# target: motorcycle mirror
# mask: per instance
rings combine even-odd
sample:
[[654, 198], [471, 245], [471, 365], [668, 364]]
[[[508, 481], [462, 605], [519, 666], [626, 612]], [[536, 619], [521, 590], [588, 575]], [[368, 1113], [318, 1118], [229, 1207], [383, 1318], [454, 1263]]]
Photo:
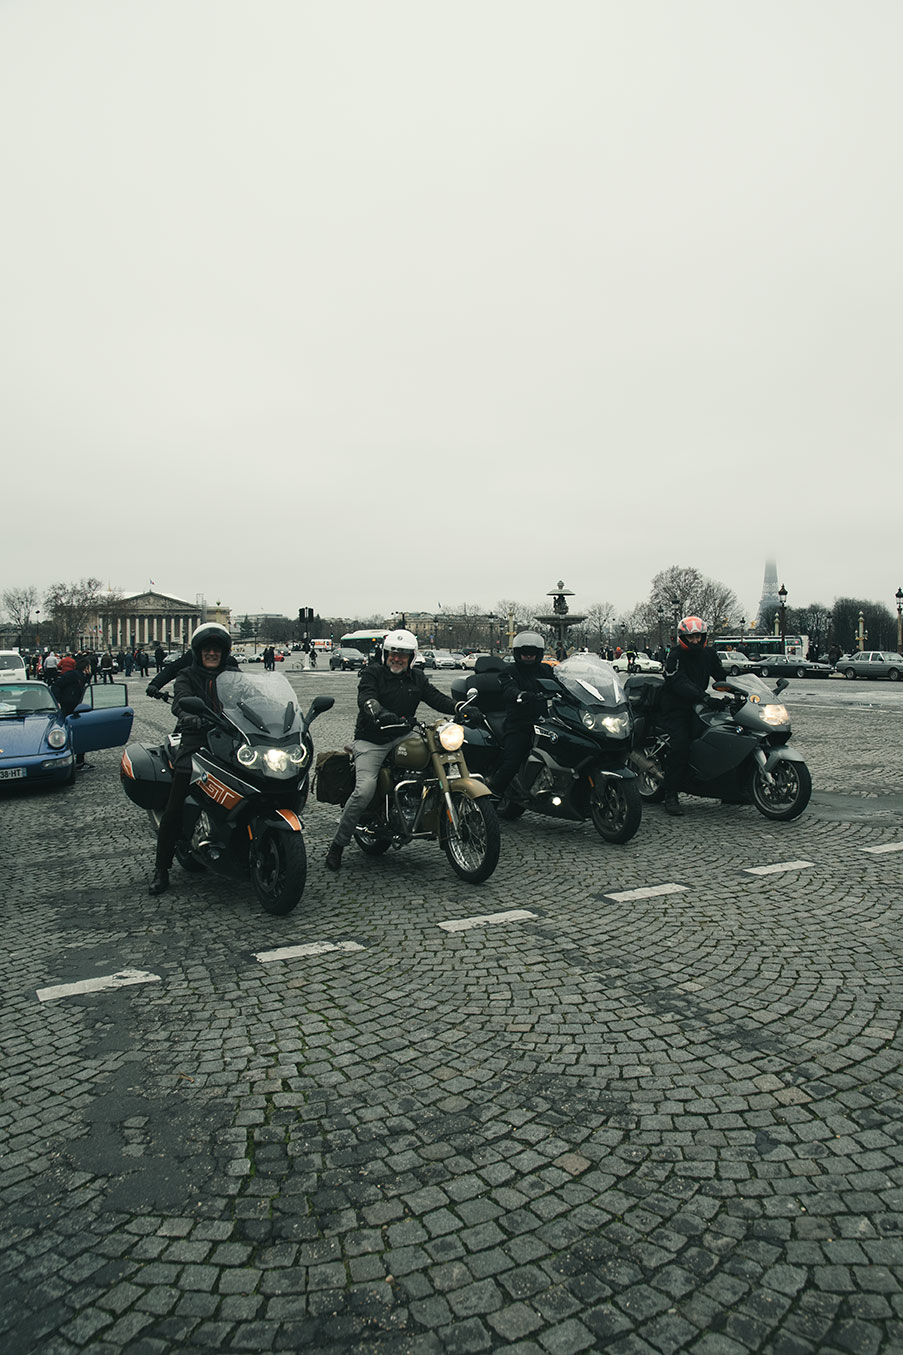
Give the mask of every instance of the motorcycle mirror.
[[319, 695], [314, 698], [310, 709], [316, 714], [320, 714], [332, 708], [335, 703], [335, 698], [330, 696]]
[[195, 696], [184, 696], [181, 701], [181, 707], [186, 713], [198, 715], [209, 716], [211, 713], [210, 707], [200, 698]]
[[778, 694], [784, 690], [789, 684], [789, 680], [785, 677], [780, 677], [775, 686], [775, 694]]

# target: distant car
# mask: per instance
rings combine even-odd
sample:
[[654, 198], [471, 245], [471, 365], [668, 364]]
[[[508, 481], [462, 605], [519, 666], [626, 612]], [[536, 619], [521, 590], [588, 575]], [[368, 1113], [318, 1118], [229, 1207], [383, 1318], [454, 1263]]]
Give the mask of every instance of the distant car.
[[285, 661], [285, 654], [281, 651], [276, 651], [274, 655], [274, 661], [279, 662]]
[[886, 678], [891, 681], [899, 681], [903, 675], [903, 655], [895, 652], [881, 651], [866, 651], [848, 654], [839, 659], [835, 665], [835, 669], [849, 679], [860, 677], [879, 679]]
[[72, 715], [64, 716], [54, 695], [43, 682], [2, 679], [0, 687], [0, 781], [21, 784], [73, 784], [76, 755], [124, 745], [130, 737], [134, 711], [127, 703], [127, 687], [120, 683], [87, 686], [82, 703]]
[[332, 650], [329, 656], [329, 666], [331, 670], [351, 671], [363, 668], [365, 661], [364, 655], [359, 651], [350, 647], [340, 647]]
[[832, 670], [829, 664], [814, 663], [800, 656], [779, 654], [762, 657], [756, 660], [756, 670], [764, 679], [772, 676], [781, 677], [827, 677]]
[[454, 655], [447, 651], [442, 651], [437, 650], [433, 653], [434, 662], [435, 669], [452, 670], [458, 669], [459, 665]]
[[436, 669], [436, 664], [433, 650], [418, 650], [412, 662], [412, 666], [419, 667], [426, 669]]
[[741, 652], [734, 650], [716, 650], [726, 672], [731, 676], [749, 673], [756, 673], [758, 669], [758, 664], [756, 660], [751, 659]]
[[0, 681], [9, 678], [15, 678], [19, 680], [25, 680], [27, 675], [25, 660], [17, 650], [0, 650]]
[[662, 672], [662, 664], [644, 652], [637, 652], [631, 664], [626, 653], [623, 653], [612, 661], [612, 666], [616, 671], [625, 673], [629, 671], [641, 672], [658, 673]]
[[455, 661], [456, 667], [462, 670], [470, 666], [468, 662], [468, 656], [461, 652], [455, 652], [451, 655]]

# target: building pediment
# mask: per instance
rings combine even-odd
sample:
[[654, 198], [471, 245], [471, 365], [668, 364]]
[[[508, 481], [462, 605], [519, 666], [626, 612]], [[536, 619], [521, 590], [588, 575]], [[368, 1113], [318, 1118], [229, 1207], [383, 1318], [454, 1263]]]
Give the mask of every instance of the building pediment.
[[146, 611], [158, 613], [173, 611], [198, 611], [198, 604], [150, 590], [139, 593], [124, 596], [116, 609], [120, 611]]

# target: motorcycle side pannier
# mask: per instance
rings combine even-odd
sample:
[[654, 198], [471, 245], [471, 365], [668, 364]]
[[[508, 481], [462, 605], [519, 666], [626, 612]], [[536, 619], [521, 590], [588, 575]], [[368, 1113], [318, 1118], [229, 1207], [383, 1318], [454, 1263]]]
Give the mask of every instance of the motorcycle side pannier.
[[354, 791], [355, 779], [353, 760], [348, 752], [328, 751], [317, 754], [315, 786], [316, 799], [321, 802], [337, 805], [344, 805]]
[[123, 751], [120, 764], [120, 778], [124, 791], [131, 801], [146, 810], [163, 810], [166, 806], [172, 784], [171, 770], [160, 749], [139, 744], [129, 744]]

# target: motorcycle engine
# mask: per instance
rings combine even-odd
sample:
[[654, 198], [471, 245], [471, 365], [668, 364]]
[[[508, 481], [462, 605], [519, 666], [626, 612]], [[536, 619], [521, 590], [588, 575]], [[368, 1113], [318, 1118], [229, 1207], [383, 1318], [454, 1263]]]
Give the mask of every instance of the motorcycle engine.
[[212, 825], [206, 812], [202, 811], [199, 815], [194, 828], [191, 841], [191, 848], [198, 851], [204, 844], [208, 842], [212, 835]]

